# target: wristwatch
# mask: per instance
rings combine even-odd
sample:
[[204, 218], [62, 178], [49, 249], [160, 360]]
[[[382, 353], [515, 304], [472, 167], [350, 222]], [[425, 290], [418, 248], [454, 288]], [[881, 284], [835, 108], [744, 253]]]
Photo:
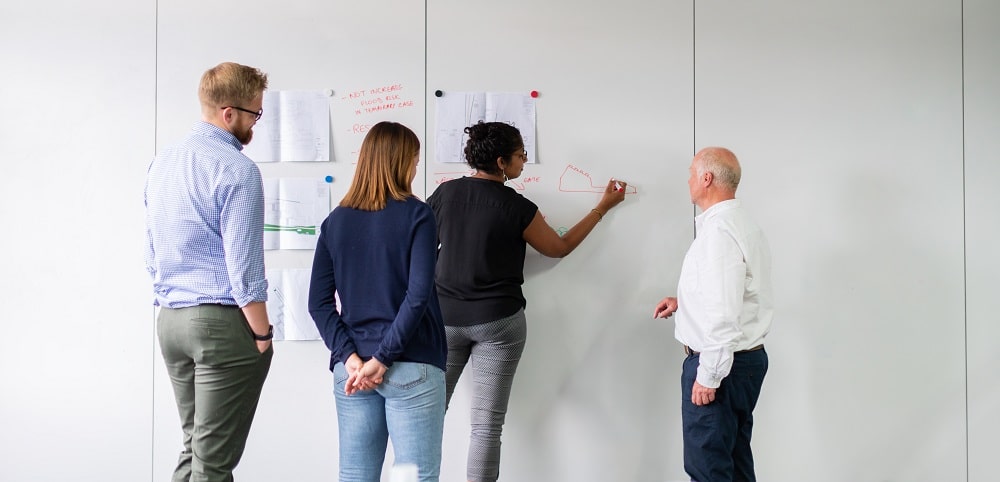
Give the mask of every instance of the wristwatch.
[[273, 336], [273, 325], [269, 325], [268, 332], [264, 335], [259, 335], [251, 330], [253, 337], [256, 341], [267, 341], [272, 340]]

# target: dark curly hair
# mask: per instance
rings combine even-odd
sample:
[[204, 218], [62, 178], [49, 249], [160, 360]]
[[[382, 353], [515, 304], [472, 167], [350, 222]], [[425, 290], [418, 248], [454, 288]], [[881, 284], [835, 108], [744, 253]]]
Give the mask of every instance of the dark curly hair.
[[524, 148], [523, 139], [518, 129], [509, 124], [501, 122], [485, 122], [481, 121], [474, 125], [463, 129], [468, 136], [464, 152], [468, 166], [480, 171], [491, 174], [500, 174], [500, 169], [496, 162], [497, 158], [509, 159], [516, 152]]

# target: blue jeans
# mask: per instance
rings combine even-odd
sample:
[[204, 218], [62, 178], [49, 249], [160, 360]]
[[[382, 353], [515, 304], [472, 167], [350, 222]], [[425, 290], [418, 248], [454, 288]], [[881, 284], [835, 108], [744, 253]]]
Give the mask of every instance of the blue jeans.
[[714, 401], [706, 405], [696, 406], [691, 401], [692, 389], [700, 359], [698, 354], [689, 355], [684, 361], [681, 381], [684, 458], [685, 470], [694, 482], [755, 482], [753, 458], [750, 443], [753, 424], [753, 411], [757, 402], [768, 367], [768, 357], [765, 349], [734, 354], [734, 361], [729, 375], [722, 380]]
[[339, 482], [379, 482], [388, 442], [391, 437], [395, 457], [394, 464], [412, 464], [418, 467], [418, 480], [422, 482], [437, 482], [439, 477], [445, 406], [445, 372], [429, 363], [397, 362], [384, 374], [383, 381], [376, 389], [345, 395], [344, 387], [348, 374], [342, 362], [334, 366], [335, 391], [339, 431], [340, 463]]

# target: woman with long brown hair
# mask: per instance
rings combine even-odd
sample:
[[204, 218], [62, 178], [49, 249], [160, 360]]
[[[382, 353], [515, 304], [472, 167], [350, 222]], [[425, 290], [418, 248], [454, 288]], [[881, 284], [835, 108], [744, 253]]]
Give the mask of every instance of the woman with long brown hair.
[[416, 464], [420, 481], [438, 481], [445, 402], [444, 374], [447, 348], [434, 280], [437, 243], [434, 215], [429, 207], [413, 195], [410, 187], [415, 176], [420, 144], [413, 131], [398, 123], [381, 122], [372, 127], [364, 139], [352, 185], [338, 207], [324, 221], [315, 254], [309, 296], [309, 310], [331, 354], [330, 368], [334, 375], [340, 450], [340, 481], [370, 482], [379, 480], [389, 437], [392, 441], [396, 464]]

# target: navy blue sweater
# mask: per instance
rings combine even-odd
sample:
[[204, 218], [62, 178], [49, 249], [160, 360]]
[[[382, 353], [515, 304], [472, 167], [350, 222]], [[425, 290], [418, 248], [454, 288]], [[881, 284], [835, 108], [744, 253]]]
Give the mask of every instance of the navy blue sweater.
[[[437, 242], [434, 214], [428, 206], [414, 197], [403, 201], [390, 201], [382, 211], [365, 211], [337, 206], [323, 223], [314, 258], [309, 295], [309, 310], [325, 343], [331, 351], [330, 369], [338, 362], [345, 362], [353, 352], [367, 360], [373, 356], [389, 367], [396, 361], [427, 363], [445, 369], [447, 349], [443, 323], [434, 282]], [[341, 302], [338, 308], [335, 292]]]

